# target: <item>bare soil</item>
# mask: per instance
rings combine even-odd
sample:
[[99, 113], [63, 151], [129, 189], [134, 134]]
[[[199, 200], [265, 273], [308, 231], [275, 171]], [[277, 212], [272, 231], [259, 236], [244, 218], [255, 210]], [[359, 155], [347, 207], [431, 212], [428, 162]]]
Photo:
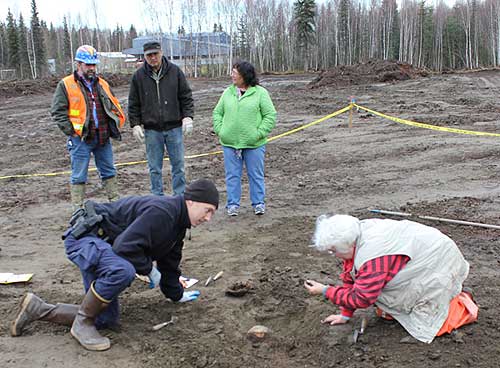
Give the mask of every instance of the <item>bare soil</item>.
[[[55, 89], [60, 78], [53, 76], [34, 80], [18, 80], [0, 81], [0, 98], [5, 98], [30, 95], [41, 94], [45, 93], [51, 89]], [[102, 76], [107, 80], [111, 87], [126, 85], [130, 83], [131, 76], [124, 74], [111, 74], [107, 73]]]
[[[8, 327], [21, 298], [29, 290], [52, 302], [80, 303], [83, 293], [79, 270], [66, 259], [60, 237], [70, 213], [68, 175], [0, 180], [0, 272], [35, 273], [31, 284], [0, 286], [0, 366], [5, 368], [38, 367], [245, 367], [498, 367], [500, 328], [498, 316], [500, 295], [498, 230], [429, 222], [454, 239], [472, 266], [466, 285], [473, 288], [481, 310], [478, 322], [428, 344], [407, 342], [407, 333], [396, 323], [387, 323], [376, 318], [372, 309], [358, 310], [350, 324], [329, 327], [319, 321], [339, 309], [317, 297], [309, 297], [302, 285], [306, 278], [337, 284], [342, 263], [334, 258], [317, 253], [309, 247], [316, 217], [326, 212], [347, 213], [367, 219], [371, 207], [499, 225], [499, 139], [438, 132], [401, 125], [355, 111], [352, 130], [348, 128], [348, 113], [270, 143], [265, 164], [269, 211], [261, 218], [252, 214], [245, 180], [241, 215], [229, 219], [222, 208], [211, 223], [192, 230], [192, 239], [186, 241], [183, 263], [183, 274], [202, 280], [194, 287], [202, 291], [199, 301], [180, 305], [171, 303], [139, 280], [122, 294], [122, 332], [105, 331], [112, 341], [112, 349], [101, 353], [85, 352], [69, 334], [69, 328], [35, 321], [20, 338], [9, 337]], [[403, 118], [445, 126], [481, 131], [500, 132], [499, 71], [430, 76], [391, 83], [348, 85], [329, 84], [312, 90], [307, 86], [316, 75], [263, 75], [261, 84], [268, 88], [280, 114], [273, 134], [281, 133], [340, 109], [355, 95], [360, 105]], [[44, 93], [0, 99], [0, 175], [58, 172], [70, 169], [63, 135], [51, 120], [49, 110], [53, 88], [48, 86]], [[211, 128], [211, 111], [229, 79], [192, 81], [196, 103], [195, 132], [186, 138], [187, 154], [217, 151], [220, 147]], [[187, 179], [206, 177], [214, 179], [225, 197], [222, 156], [216, 155], [186, 160]], [[120, 188], [123, 195], [148, 194], [150, 185], [146, 165], [141, 164], [119, 167]], [[113, 143], [116, 163], [145, 160], [145, 149], [133, 140], [130, 128], [124, 129], [122, 141]], [[258, 344], [247, 340], [246, 333], [255, 324], [271, 328], [271, 335]], [[249, 281], [253, 288], [240, 299], [224, 295], [232, 284]], [[91, 174], [87, 192], [92, 199], [106, 200], [95, 172]], [[369, 325], [357, 344], [352, 343], [352, 335], [365, 314]], [[169, 320], [173, 316], [179, 317], [174, 324], [153, 332], [151, 326]], [[125, 105], [128, 89], [125, 85], [114, 89]], [[224, 275], [205, 288], [205, 280], [223, 269]], [[164, 170], [167, 188], [170, 184], [168, 161]]]
[[402, 62], [388, 60], [384, 61], [378, 60], [370, 60], [366, 62], [352, 65], [342, 65], [321, 72], [309, 85], [310, 88], [319, 88], [327, 86], [341, 86], [358, 85], [381, 82], [388, 82], [399, 81], [428, 76], [429, 74], [426, 70], [415, 68], [410, 64]]

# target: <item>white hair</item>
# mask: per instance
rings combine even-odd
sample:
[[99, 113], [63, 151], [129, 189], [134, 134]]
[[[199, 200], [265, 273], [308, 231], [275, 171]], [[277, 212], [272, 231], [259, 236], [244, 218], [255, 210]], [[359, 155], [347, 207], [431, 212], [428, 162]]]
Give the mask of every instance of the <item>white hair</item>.
[[338, 251], [342, 253], [348, 252], [359, 237], [360, 235], [360, 222], [357, 218], [347, 215], [337, 215], [331, 216], [323, 215], [317, 218], [315, 232], [313, 239], [313, 246], [320, 251], [325, 251], [333, 247]]

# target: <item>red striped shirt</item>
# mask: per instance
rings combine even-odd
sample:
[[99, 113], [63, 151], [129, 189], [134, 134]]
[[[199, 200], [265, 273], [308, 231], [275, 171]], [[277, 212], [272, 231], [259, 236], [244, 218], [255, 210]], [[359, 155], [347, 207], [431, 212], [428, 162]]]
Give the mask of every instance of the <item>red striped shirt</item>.
[[341, 314], [347, 317], [351, 317], [356, 309], [361, 308], [366, 308], [374, 304], [387, 283], [392, 280], [397, 273], [404, 268], [410, 258], [404, 255], [388, 255], [372, 259], [363, 264], [356, 274], [354, 281], [350, 273], [353, 269], [354, 263], [354, 259], [345, 260], [343, 266], [343, 271], [340, 277], [343, 282], [343, 286], [331, 286], [326, 290], [325, 297], [341, 307]]

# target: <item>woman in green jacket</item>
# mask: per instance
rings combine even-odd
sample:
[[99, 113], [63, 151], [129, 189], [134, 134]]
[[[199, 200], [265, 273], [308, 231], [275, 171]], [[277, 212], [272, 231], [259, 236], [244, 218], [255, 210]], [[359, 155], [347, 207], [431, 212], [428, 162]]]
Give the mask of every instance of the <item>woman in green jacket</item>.
[[224, 91], [213, 112], [213, 125], [215, 133], [219, 136], [220, 142], [223, 147], [227, 196], [227, 215], [232, 216], [237, 216], [239, 211], [241, 194], [241, 180], [243, 164], [246, 168], [249, 182], [251, 203], [256, 215], [263, 215], [265, 211], [265, 198], [264, 165], [265, 149], [268, 136], [275, 125], [276, 117], [276, 111], [267, 90], [259, 86], [254, 66], [244, 60], [234, 64], [231, 75], [233, 84]]

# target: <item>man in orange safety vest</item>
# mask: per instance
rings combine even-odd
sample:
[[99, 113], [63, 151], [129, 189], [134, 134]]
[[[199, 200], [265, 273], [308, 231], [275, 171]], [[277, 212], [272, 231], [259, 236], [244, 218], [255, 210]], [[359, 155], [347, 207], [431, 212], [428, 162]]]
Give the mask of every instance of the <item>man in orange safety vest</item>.
[[53, 99], [51, 111], [52, 116], [58, 126], [67, 136], [67, 147], [71, 160], [71, 201], [74, 210], [82, 207], [85, 196], [85, 185], [87, 181], [88, 167], [92, 154], [94, 157], [96, 166], [109, 200], [113, 201], [119, 198], [116, 177], [116, 169], [114, 165], [112, 148], [110, 138], [121, 140], [120, 130], [123, 126], [126, 119], [120, 104], [105, 80], [96, 75], [96, 66], [99, 62], [98, 54], [94, 47], [87, 45], [83, 45], [78, 48], [75, 55], [76, 71], [72, 74], [62, 79], [57, 86]]

